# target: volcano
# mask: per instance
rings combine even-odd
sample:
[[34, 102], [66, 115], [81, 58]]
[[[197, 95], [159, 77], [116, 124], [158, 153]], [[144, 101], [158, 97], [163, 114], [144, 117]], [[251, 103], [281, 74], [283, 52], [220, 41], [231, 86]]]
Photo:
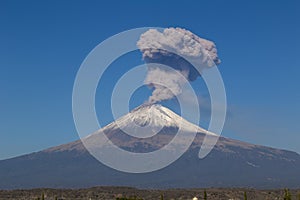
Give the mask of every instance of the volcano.
[[[217, 137], [216, 135], [184, 119], [167, 108], [160, 105], [142, 105], [122, 117], [83, 139], [37, 152], [13, 158], [0, 161], [0, 189], [33, 188], [40, 187], [63, 188], [75, 188], [90, 187], [98, 185], [115, 186], [130, 186], [142, 188], [162, 188], [229, 187], [253, 187], [257, 188], [300, 187], [300, 155], [295, 152], [251, 144], [227, 138], [221, 136], [210, 154], [203, 159], [199, 159], [198, 153], [205, 136]], [[97, 137], [101, 131], [117, 146], [127, 151], [143, 153], [155, 151], [170, 143], [179, 129], [186, 133], [195, 132], [196, 136], [188, 150], [177, 160], [169, 166], [153, 172], [136, 174], [117, 171], [104, 165], [92, 156], [82, 143], [91, 141], [95, 143]], [[143, 130], [148, 131], [139, 131], [144, 127], [151, 127]]]

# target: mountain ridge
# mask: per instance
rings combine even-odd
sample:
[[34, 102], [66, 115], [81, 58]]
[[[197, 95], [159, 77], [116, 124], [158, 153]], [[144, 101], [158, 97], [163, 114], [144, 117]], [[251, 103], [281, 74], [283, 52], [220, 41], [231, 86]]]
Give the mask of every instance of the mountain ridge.
[[[31, 188], [42, 187], [65, 188], [72, 188], [91, 187], [97, 185], [108, 185], [129, 186], [141, 188], [155, 188], [228, 187], [249, 187], [262, 188], [289, 187], [293, 188], [300, 187], [300, 155], [295, 152], [262, 146], [222, 137], [221, 136], [210, 154], [203, 159], [198, 159], [198, 153], [204, 138], [207, 134], [200, 128], [190, 148], [180, 158], [170, 165], [160, 170], [153, 172], [141, 174], [133, 174], [116, 171], [104, 165], [91, 156], [84, 146], [81, 140], [76, 141], [50, 148], [34, 153], [0, 161], [0, 189]], [[147, 138], [141, 138], [133, 137], [125, 133], [120, 129], [108, 125], [102, 128], [107, 136], [113, 143], [126, 150], [136, 152], [150, 152], [160, 148], [169, 143], [177, 132], [177, 127], [172, 126], [172, 123], [166, 123], [169, 125], [160, 129], [158, 134]], [[142, 119], [147, 120], [148, 114], [138, 108], [146, 117]], [[148, 125], [152, 122], [146, 123], [137, 122], [138, 125]], [[133, 118], [128, 117], [132, 123], [136, 123]], [[134, 109], [131, 113], [137, 112]]]

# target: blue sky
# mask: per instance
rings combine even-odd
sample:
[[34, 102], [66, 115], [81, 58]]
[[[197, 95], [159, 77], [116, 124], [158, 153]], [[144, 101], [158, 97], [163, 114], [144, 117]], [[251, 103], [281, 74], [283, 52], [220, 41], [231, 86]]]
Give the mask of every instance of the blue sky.
[[[72, 116], [72, 88], [77, 71], [87, 54], [97, 45], [108, 37], [128, 29], [147, 26], [170, 27], [183, 27], [204, 38], [212, 40], [216, 43], [222, 62], [219, 67], [226, 87], [229, 111], [223, 135], [229, 137], [253, 143], [292, 150], [300, 152], [300, 122], [300, 92], [300, 60], [300, 28], [299, 24], [300, 14], [300, 1], [223, 1], [148, 1], [144, 3], [136, 1], [127, 2], [115, 1], [0, 1], [0, 83], [1, 87], [0, 106], [0, 160], [72, 141], [78, 139]], [[128, 67], [141, 63], [138, 53], [119, 60], [114, 65]], [[145, 88], [133, 96], [132, 108], [143, 101], [143, 95], [147, 94]], [[111, 120], [109, 113], [98, 113], [106, 124]], [[118, 73], [112, 70], [107, 76], [117, 77]], [[114, 84], [111, 78], [105, 84]]]

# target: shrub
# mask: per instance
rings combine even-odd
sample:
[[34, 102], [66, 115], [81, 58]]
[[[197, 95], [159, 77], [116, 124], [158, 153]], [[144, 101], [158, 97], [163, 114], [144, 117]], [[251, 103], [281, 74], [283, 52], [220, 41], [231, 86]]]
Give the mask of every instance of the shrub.
[[291, 195], [289, 189], [284, 189], [284, 200], [291, 200]]
[[160, 200], [164, 200], [164, 197], [162, 193], [160, 196]]
[[247, 200], [247, 194], [245, 190], [244, 193], [244, 200]]
[[205, 189], [204, 192], [204, 200], [207, 200], [207, 193]]

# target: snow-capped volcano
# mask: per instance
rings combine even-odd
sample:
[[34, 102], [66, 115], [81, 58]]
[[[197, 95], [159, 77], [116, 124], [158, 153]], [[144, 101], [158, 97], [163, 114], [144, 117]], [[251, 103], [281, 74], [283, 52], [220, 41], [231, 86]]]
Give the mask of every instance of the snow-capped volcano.
[[150, 105], [142, 105], [134, 109], [127, 114], [121, 117], [104, 128], [103, 132], [110, 132], [111, 130], [120, 129], [130, 135], [138, 137], [143, 138], [155, 135], [158, 132], [164, 128], [168, 128], [179, 129], [184, 132], [194, 132], [212, 135], [216, 134], [209, 132], [202, 128], [194, 124], [189, 122], [169, 109], [161, 105], [157, 104], [152, 104]]
[[[299, 187], [300, 183], [300, 155], [294, 152], [257, 145], [222, 137], [218, 141], [209, 155], [203, 159], [199, 159], [199, 150], [208, 132], [201, 128], [187, 121], [167, 108], [160, 105], [142, 105], [134, 110], [92, 134], [84, 139], [54, 147], [38, 152], [14, 158], [0, 161], [0, 181], [0, 189], [44, 187], [71, 187], [89, 187], [97, 185], [110, 185], [158, 188], [211, 187], [253, 187], [268, 188]], [[84, 143], [100, 149], [96, 152], [102, 153], [106, 146], [99, 146], [97, 142], [101, 131], [117, 146], [127, 151], [142, 153], [152, 152], [169, 144], [180, 127], [184, 132], [181, 142], [191, 130], [197, 133], [189, 149], [177, 160], [167, 167], [154, 172], [142, 174], [134, 174], [119, 172], [106, 166], [98, 161], [88, 152]], [[130, 164], [130, 160], [120, 160]], [[158, 134], [154, 135], [158, 129]]]

